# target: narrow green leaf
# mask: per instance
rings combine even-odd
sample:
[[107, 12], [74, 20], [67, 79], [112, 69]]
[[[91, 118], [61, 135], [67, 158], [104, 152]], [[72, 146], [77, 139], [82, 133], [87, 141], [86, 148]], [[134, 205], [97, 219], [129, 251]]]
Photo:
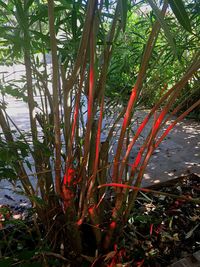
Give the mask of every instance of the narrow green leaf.
[[128, 7], [128, 3], [127, 0], [120, 0], [120, 12], [121, 18], [122, 30], [125, 31], [127, 18]]
[[12, 259], [10, 258], [4, 258], [0, 260], [0, 266], [9, 267], [10, 267], [12, 263]]
[[47, 43], [48, 43], [50, 39], [48, 35], [46, 34], [42, 34], [42, 33], [37, 31], [31, 30], [30, 32], [35, 35], [36, 40], [40, 39], [41, 40]]
[[186, 11], [184, 4], [182, 0], [169, 0], [169, 3], [172, 10], [174, 14], [179, 22], [187, 31], [192, 32], [190, 21], [190, 20]]
[[7, 4], [4, 3], [4, 1], [0, 0], [0, 6], [1, 6], [7, 10], [8, 10], [8, 8]]
[[113, 19], [114, 15], [106, 12], [102, 12], [102, 15], [108, 18], [109, 18]]
[[30, 162], [31, 161], [25, 160], [25, 162], [27, 165], [27, 167], [30, 168], [28, 169], [32, 171], [32, 166]]
[[108, 12], [109, 6], [109, 0], [105, 0], [105, 6]]
[[26, 16], [23, 9], [22, 3], [19, 1], [15, 0], [14, 3], [15, 1], [16, 11], [16, 18], [19, 24], [22, 29], [25, 29], [26, 21]]
[[38, 10], [36, 14], [37, 15], [32, 15], [30, 21], [30, 26], [35, 22], [39, 20], [43, 21], [45, 21], [43, 20], [48, 18], [48, 9], [46, 5], [40, 5]]
[[148, 1], [156, 16], [159, 22], [165, 33], [167, 39], [170, 45], [175, 56], [178, 58], [178, 55], [175, 42], [173, 37], [166, 22], [165, 22], [163, 14], [161, 12], [157, 6], [152, 0], [148, 0]]
[[74, 3], [73, 6], [71, 18], [72, 32], [74, 38], [76, 38], [77, 28], [77, 13], [76, 8]]
[[14, 171], [14, 170], [9, 167], [4, 168], [0, 166], [0, 180], [7, 179], [13, 180], [16, 179], [17, 176], [16, 175]]
[[45, 202], [43, 199], [37, 196], [36, 196], [32, 195], [34, 196], [29, 196], [29, 199], [33, 202], [37, 204], [39, 206], [45, 206], [46, 203]]
[[28, 10], [31, 5], [33, 4], [34, 0], [29, 0], [26, 2], [25, 9], [26, 10]]

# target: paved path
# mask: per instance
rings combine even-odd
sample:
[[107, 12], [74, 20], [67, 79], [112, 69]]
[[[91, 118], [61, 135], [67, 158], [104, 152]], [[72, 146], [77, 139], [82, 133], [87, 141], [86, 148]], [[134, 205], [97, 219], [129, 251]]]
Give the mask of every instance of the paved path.
[[[154, 152], [150, 160], [147, 168], [145, 172], [142, 185], [144, 186], [148, 186], [152, 184], [166, 181], [189, 173], [193, 173], [200, 174], [200, 124], [196, 121], [189, 119], [184, 119], [183, 121], [177, 124], [163, 141], [158, 148]], [[141, 144], [143, 144], [145, 136], [147, 136], [149, 132], [152, 122], [152, 118], [142, 133], [143, 138], [141, 137], [138, 142], [134, 146], [130, 155], [129, 163], [133, 163]], [[137, 119], [132, 121], [132, 128], [134, 131], [138, 128], [138, 124], [144, 119], [148, 112], [147, 110], [141, 110], [136, 112], [135, 116]], [[110, 158], [110, 162], [113, 161], [113, 156], [115, 153], [117, 146], [115, 142], [111, 151]], [[116, 131], [114, 139], [118, 139], [120, 131]], [[118, 124], [118, 128], [120, 128], [122, 124], [122, 119]], [[168, 121], [165, 129], [169, 125], [171, 121]], [[174, 119], [175, 117], [171, 118]]]
[[[185, 119], [174, 128], [160, 146], [154, 153], [150, 161], [147, 169], [144, 176], [143, 182], [142, 186], [147, 186], [151, 185], [155, 183], [163, 182], [167, 180], [175, 178], [188, 173], [195, 173], [200, 175], [200, 124], [192, 120]], [[0, 204], [7, 204], [11, 203], [13, 206], [17, 202], [21, 205], [25, 205], [24, 201], [19, 202], [25, 198], [18, 195], [13, 195], [11, 188], [7, 181], [0, 181]], [[27, 131], [28, 124], [28, 116], [25, 104], [21, 110], [19, 103], [16, 101], [16, 107], [10, 107], [10, 111], [12, 118], [22, 130], [24, 125]], [[130, 162], [134, 162], [133, 161], [138, 150], [138, 145], [132, 151], [130, 157]], [[147, 113], [146, 111], [139, 111], [137, 115], [138, 117], [138, 121], [141, 121]], [[116, 148], [115, 144], [111, 151], [110, 160], [112, 160]], [[148, 133], [149, 128], [147, 126], [147, 130], [143, 135]], [[13, 201], [8, 197], [12, 197], [16, 201]], [[117, 139], [119, 131], [114, 138]], [[117, 126], [120, 127], [121, 123]], [[138, 141], [142, 143], [142, 140]]]
[[200, 174], [200, 124], [192, 120], [184, 120], [184, 121], [175, 126], [175, 127], [164, 141], [160, 145], [159, 149], [155, 152], [151, 159], [144, 177], [144, 184], [148, 184], [162, 182], [170, 179], [175, 178], [188, 173], [195, 173]]

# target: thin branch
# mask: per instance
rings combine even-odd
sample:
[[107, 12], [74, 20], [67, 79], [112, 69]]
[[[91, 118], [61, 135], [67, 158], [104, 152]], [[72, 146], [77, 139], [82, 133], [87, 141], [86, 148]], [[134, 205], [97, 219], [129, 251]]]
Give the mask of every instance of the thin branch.
[[61, 146], [60, 127], [60, 123], [59, 106], [58, 79], [59, 79], [58, 75], [59, 71], [58, 61], [57, 54], [57, 43], [55, 35], [54, 20], [54, 1], [52, 0], [48, 0], [48, 15], [49, 21], [50, 41], [52, 57], [53, 79], [53, 100], [54, 122], [55, 144], [55, 173], [56, 177], [55, 179], [56, 187], [56, 191], [59, 196], [61, 192]]
[[189, 202], [193, 202], [198, 204], [200, 203], [200, 199], [198, 198], [193, 198], [181, 195], [181, 196], [164, 192], [160, 191], [153, 190], [145, 188], [141, 188], [134, 186], [127, 185], [125, 184], [114, 183], [111, 183], [107, 184], [99, 185], [98, 188], [99, 189], [103, 187], [111, 187], [126, 188], [131, 190], [145, 192], [145, 193], [149, 193], [157, 195], [162, 195], [173, 198], [183, 200]]

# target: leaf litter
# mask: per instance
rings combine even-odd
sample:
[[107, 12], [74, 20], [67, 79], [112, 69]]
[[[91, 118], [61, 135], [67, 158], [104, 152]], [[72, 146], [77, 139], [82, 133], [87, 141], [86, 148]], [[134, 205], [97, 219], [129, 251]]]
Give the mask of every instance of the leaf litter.
[[[131, 217], [125, 226], [119, 240], [119, 250], [123, 248], [125, 249], [126, 253], [125, 261], [131, 260], [131, 264], [125, 266], [163, 267], [168, 265], [187, 255], [191, 254], [200, 249], [200, 204], [180, 199], [173, 199], [167, 196], [161, 196], [149, 194], [139, 193], [134, 210], [132, 212]], [[200, 177], [195, 174], [189, 174], [186, 176], [182, 177], [156, 185], [150, 187], [150, 189], [158, 190], [164, 192], [187, 196], [189, 198], [199, 198], [200, 186]]]

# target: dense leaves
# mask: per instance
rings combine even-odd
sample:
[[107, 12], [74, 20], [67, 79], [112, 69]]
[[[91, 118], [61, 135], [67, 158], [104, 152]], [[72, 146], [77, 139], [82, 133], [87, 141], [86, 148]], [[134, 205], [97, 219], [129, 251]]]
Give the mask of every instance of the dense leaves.
[[178, 1], [173, 0], [169, 0], [169, 3], [176, 17], [179, 22], [186, 30], [190, 32], [192, 31], [190, 21], [182, 0], [176, 0]]

